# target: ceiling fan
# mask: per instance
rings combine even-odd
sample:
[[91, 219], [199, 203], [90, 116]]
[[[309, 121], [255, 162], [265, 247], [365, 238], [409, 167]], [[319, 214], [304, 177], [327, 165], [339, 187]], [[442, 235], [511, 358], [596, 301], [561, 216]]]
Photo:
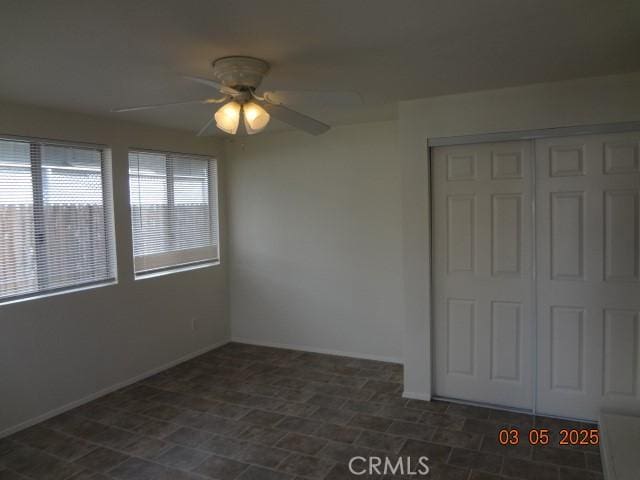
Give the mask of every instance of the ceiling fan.
[[261, 59], [243, 56], [231, 56], [218, 59], [213, 62], [213, 74], [215, 80], [187, 75], [183, 78], [215, 88], [223, 96], [219, 98], [209, 98], [197, 100], [137, 106], [113, 109], [112, 112], [123, 112], [143, 110], [190, 104], [223, 104], [202, 127], [196, 135], [202, 136], [214, 121], [219, 129], [230, 134], [237, 134], [241, 118], [246, 132], [251, 135], [262, 131], [272, 117], [310, 134], [317, 135], [324, 133], [331, 127], [326, 124], [283, 105], [282, 100], [308, 97], [311, 101], [344, 105], [355, 105], [363, 103], [360, 95], [354, 92], [266, 91], [259, 95], [256, 91], [262, 80], [269, 70], [269, 64]]

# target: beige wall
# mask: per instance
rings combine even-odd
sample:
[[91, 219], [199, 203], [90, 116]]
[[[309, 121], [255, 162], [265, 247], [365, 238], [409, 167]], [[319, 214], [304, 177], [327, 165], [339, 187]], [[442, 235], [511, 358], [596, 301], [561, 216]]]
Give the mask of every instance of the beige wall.
[[[114, 204], [119, 283], [114, 285], [0, 306], [0, 436], [28, 423], [106, 389], [161, 367], [191, 354], [224, 342], [229, 336], [224, 238], [224, 200], [221, 209], [221, 228], [223, 236], [222, 265], [134, 281], [128, 198], [127, 150], [129, 146], [208, 155], [220, 158], [219, 141], [209, 138], [198, 138], [188, 132], [180, 132], [102, 118], [9, 104], [0, 104], [0, 135], [17, 135], [105, 144], [112, 148]], [[192, 330], [192, 319], [196, 319], [196, 329]], [[224, 173], [224, 166], [220, 160], [220, 170]]]
[[416, 398], [429, 398], [431, 393], [430, 330], [429, 199], [427, 161], [427, 139], [440, 137], [568, 126], [634, 121], [640, 121], [640, 73], [534, 85], [403, 102], [399, 105], [398, 138], [402, 170], [403, 251], [405, 323], [404, 333], [405, 393]]
[[397, 155], [395, 122], [381, 122], [334, 128], [318, 138], [299, 132], [282, 132], [235, 140], [228, 148], [229, 233], [231, 246], [230, 265], [230, 306], [233, 338], [238, 340], [399, 361], [402, 356], [403, 305], [402, 282], [401, 164]]

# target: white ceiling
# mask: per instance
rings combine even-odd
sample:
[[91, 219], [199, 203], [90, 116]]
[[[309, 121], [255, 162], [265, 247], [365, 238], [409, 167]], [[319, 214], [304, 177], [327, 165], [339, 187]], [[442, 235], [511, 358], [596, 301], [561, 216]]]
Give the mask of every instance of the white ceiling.
[[[104, 115], [115, 115], [108, 110], [120, 106], [185, 100], [210, 96], [212, 90], [179, 78], [179, 74], [210, 76], [210, 61], [226, 55], [248, 55], [266, 59], [273, 67], [263, 86], [269, 88], [317, 90], [353, 90], [362, 93], [366, 105], [351, 109], [308, 105], [291, 105], [332, 125], [393, 118], [396, 102], [400, 100], [531, 83], [640, 70], [640, 0], [232, 0], [3, 0], [0, 10], [0, 99]], [[154, 111], [116, 114], [130, 120], [197, 131], [211, 113], [211, 106], [185, 106]]]

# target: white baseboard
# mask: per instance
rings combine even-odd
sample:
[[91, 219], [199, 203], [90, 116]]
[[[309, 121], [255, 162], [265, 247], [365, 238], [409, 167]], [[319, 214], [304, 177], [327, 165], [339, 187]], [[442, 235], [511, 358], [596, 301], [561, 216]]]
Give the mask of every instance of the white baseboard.
[[429, 394], [404, 391], [402, 395], [403, 398], [419, 400], [427, 401], [431, 401], [431, 395]]
[[264, 341], [241, 337], [232, 337], [230, 341], [234, 342], [276, 348], [280, 348], [307, 352], [341, 356], [370, 360], [399, 364], [403, 364], [404, 362], [402, 358], [373, 355], [349, 352], [311, 347], [302, 345], [277, 343], [273, 342]]
[[115, 391], [145, 379], [167, 369], [227, 344], [230, 340], [226, 339], [185, 355], [177, 359], [123, 381], [117, 383], [93, 393], [85, 397], [49, 411], [36, 417], [22, 422], [16, 425], [10, 427], [0, 432], [0, 439], [44, 421]]

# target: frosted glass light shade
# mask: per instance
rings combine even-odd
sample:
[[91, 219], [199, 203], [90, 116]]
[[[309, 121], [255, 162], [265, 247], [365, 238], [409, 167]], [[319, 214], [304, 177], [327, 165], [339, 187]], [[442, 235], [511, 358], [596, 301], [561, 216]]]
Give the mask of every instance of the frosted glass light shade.
[[255, 102], [248, 102], [243, 105], [244, 123], [247, 133], [251, 135], [259, 132], [264, 129], [270, 120], [270, 116], [267, 111]]
[[236, 134], [239, 125], [241, 106], [237, 101], [232, 101], [227, 103], [217, 110], [214, 116], [216, 122], [216, 126], [223, 131], [230, 134]]

